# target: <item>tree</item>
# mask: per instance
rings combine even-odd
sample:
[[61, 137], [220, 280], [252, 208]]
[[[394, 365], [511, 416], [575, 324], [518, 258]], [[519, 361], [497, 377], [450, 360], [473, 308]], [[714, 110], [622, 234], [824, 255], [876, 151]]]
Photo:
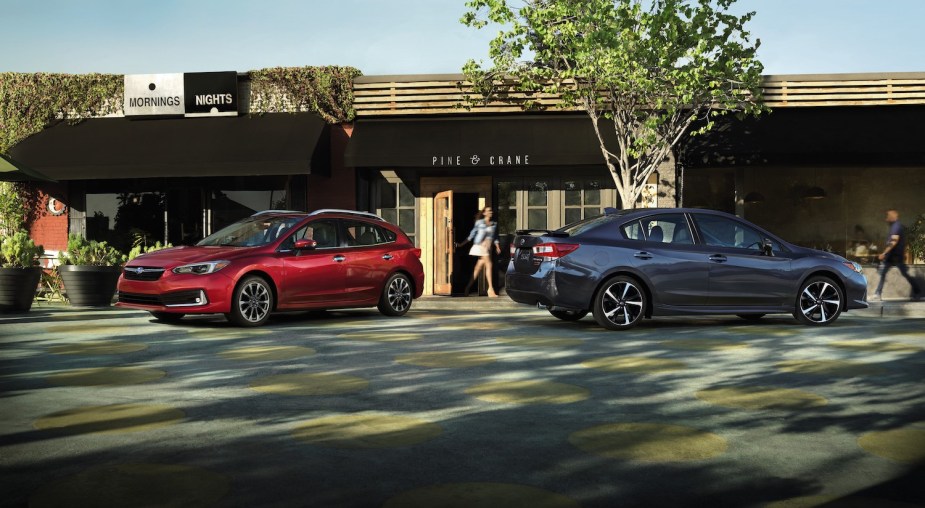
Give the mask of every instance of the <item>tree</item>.
[[516, 8], [511, 0], [466, 0], [467, 12], [460, 21], [479, 30], [493, 23], [502, 29], [488, 47], [492, 66], [486, 68], [470, 59], [463, 70], [481, 100], [515, 100], [526, 109], [547, 108], [551, 98], [560, 97], [559, 107], [583, 109], [590, 117], [605, 161], [625, 208], [634, 208], [649, 177], [668, 156], [685, 134], [698, 135], [710, 130], [716, 117], [734, 112], [740, 114], [757, 114], [762, 111], [760, 82], [763, 66], [755, 57], [760, 41], [752, 41], [744, 25], [755, 15], [753, 11], [740, 16], [728, 12], [736, 0], [522, 0]]

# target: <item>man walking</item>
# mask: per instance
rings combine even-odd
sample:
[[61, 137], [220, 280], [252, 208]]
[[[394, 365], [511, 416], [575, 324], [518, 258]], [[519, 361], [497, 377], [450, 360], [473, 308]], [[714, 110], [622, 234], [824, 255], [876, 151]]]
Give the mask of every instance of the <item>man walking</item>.
[[909, 275], [907, 267], [904, 260], [905, 252], [906, 235], [902, 225], [899, 221], [899, 214], [897, 210], [891, 209], [886, 212], [886, 221], [890, 226], [886, 247], [878, 257], [880, 261], [879, 270], [880, 279], [874, 296], [875, 300], [881, 300], [885, 277], [890, 268], [896, 266], [912, 287], [912, 301], [917, 301], [921, 299], [921, 291], [915, 279]]

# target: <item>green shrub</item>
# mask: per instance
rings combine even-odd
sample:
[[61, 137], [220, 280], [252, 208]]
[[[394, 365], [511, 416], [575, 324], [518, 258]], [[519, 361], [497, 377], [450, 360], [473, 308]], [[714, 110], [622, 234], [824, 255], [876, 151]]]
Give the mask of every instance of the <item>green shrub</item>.
[[69, 234], [68, 238], [67, 251], [60, 254], [60, 260], [62, 264], [99, 266], [122, 266], [126, 261], [126, 256], [119, 251], [105, 242], [89, 241], [81, 236], [76, 234]]
[[907, 229], [907, 246], [912, 255], [913, 260], [913, 264], [919, 259], [925, 258], [925, 214], [920, 214], [913, 223], [912, 226]]
[[37, 265], [38, 259], [44, 252], [42, 245], [35, 245], [33, 241], [26, 232], [20, 231], [10, 235], [6, 235], [0, 238], [0, 266], [4, 267], [23, 268], [29, 267]]

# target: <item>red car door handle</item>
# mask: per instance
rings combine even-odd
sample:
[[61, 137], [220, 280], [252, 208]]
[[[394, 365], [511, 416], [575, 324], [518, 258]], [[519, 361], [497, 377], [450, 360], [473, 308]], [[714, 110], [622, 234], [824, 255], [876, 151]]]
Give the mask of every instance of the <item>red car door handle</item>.
[[339, 263], [345, 261], [346, 257], [342, 255], [337, 255], [333, 257], [333, 260]]
[[386, 261], [393, 259], [393, 257], [392, 255], [387, 253], [388, 254], [384, 254], [382, 257], [383, 260], [388, 260]]

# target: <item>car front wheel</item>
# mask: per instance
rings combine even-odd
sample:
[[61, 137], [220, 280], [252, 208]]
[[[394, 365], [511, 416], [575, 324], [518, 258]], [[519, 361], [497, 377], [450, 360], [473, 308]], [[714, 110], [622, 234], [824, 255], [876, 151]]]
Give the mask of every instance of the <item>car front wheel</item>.
[[231, 312], [226, 315], [229, 321], [237, 325], [250, 327], [262, 325], [268, 319], [273, 306], [273, 294], [272, 289], [266, 280], [257, 276], [250, 276], [243, 279], [236, 287], [233, 294]]
[[631, 277], [623, 276], [618, 276], [610, 279], [603, 284], [594, 297], [593, 316], [599, 325], [611, 330], [624, 330], [632, 328], [642, 321], [645, 314], [646, 302], [646, 295], [640, 283]]
[[412, 287], [410, 281], [406, 275], [400, 273], [396, 273], [389, 278], [384, 287], [378, 304], [378, 308], [381, 313], [388, 316], [399, 316], [403, 315], [410, 309], [413, 297]]
[[842, 290], [832, 279], [822, 276], [817, 276], [809, 279], [801, 285], [800, 292], [797, 296], [794, 317], [803, 324], [814, 326], [825, 326], [835, 321], [840, 315], [844, 299]]

